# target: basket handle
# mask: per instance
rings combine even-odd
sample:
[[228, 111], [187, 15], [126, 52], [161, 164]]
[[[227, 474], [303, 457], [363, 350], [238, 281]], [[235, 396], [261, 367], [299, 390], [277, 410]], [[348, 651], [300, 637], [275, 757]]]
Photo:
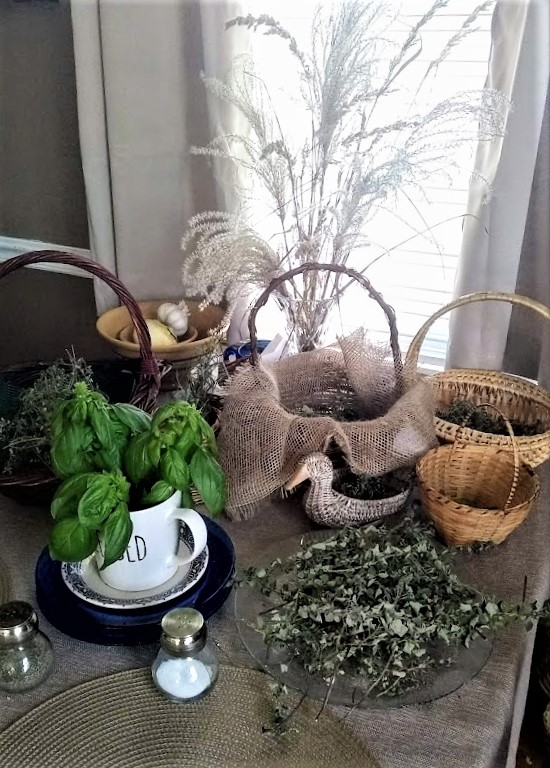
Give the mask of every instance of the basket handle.
[[[483, 408], [489, 408], [495, 411], [503, 421], [506, 427], [511, 442], [514, 461], [514, 471], [513, 478], [509, 494], [503, 510], [506, 515], [517, 488], [519, 480], [520, 464], [520, 454], [515, 435], [509, 420], [499, 408], [489, 403], [483, 403], [476, 407]], [[455, 446], [459, 441], [463, 430], [467, 425], [469, 416], [463, 424], [459, 425], [455, 437], [449, 456], [450, 462]]]
[[343, 265], [338, 264], [311, 262], [307, 262], [274, 278], [258, 298], [250, 311], [248, 323], [251, 347], [251, 361], [253, 365], [257, 365], [259, 361], [257, 346], [256, 314], [266, 304], [271, 293], [285, 282], [299, 275], [309, 271], [327, 271], [340, 274], [344, 274], [356, 281], [364, 287], [372, 298], [380, 305], [384, 312], [388, 321], [390, 332], [390, 341], [396, 375], [396, 381], [399, 390], [401, 389], [403, 370], [403, 365], [399, 345], [395, 314], [393, 308], [386, 303], [380, 293], [376, 291], [368, 279], [357, 271]]
[[420, 351], [430, 328], [437, 319], [453, 309], [473, 303], [489, 300], [505, 302], [518, 306], [523, 306], [534, 311], [550, 322], [550, 309], [541, 303], [523, 295], [500, 292], [478, 292], [461, 296], [438, 310], [426, 321], [416, 334], [406, 354], [405, 366], [413, 370], [417, 368]]
[[103, 280], [115, 293], [128, 310], [135, 327], [140, 348], [141, 362], [139, 380], [134, 387], [131, 400], [133, 404], [150, 413], [156, 405], [156, 400], [160, 388], [161, 372], [159, 365], [152, 352], [150, 335], [139, 305], [118, 278], [97, 262], [85, 257], [57, 251], [45, 250], [28, 252], [11, 258], [0, 265], [0, 280], [9, 274], [20, 268], [43, 262], [59, 263], [77, 267]]

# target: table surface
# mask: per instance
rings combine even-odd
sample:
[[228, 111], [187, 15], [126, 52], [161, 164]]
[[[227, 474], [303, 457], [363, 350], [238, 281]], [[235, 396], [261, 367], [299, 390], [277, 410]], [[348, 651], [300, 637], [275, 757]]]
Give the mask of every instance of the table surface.
[[[535, 632], [515, 626], [502, 631], [496, 641], [489, 661], [477, 676], [451, 695], [427, 704], [387, 710], [335, 710], [364, 742], [384, 768], [513, 768], [528, 686]], [[550, 527], [547, 503], [550, 473], [544, 470], [541, 474], [542, 492], [528, 519], [504, 544], [474, 555], [460, 555], [462, 572], [488, 594], [500, 599], [521, 601], [526, 576], [527, 580], [527, 599], [541, 601], [549, 595], [550, 565], [547, 555]], [[0, 731], [31, 709], [57, 693], [91, 679], [121, 670], [150, 665], [158, 649], [156, 645], [124, 647], [89, 644], [65, 636], [49, 624], [40, 614], [41, 626], [53, 642], [56, 665], [51, 677], [37, 689], [23, 694], [0, 693]], [[0, 495], [0, 556], [8, 568], [12, 583], [12, 599], [27, 600], [35, 606], [34, 569], [37, 558], [46, 543], [51, 522], [47, 510], [22, 506]], [[311, 529], [309, 521], [297, 503], [265, 503], [255, 518], [244, 522], [219, 521], [235, 542], [239, 566], [254, 564], [259, 552], [279, 540]], [[240, 666], [256, 666], [240, 642], [233, 618], [233, 602], [231, 597], [220, 612], [209, 620], [210, 632], [219, 645], [222, 663]]]

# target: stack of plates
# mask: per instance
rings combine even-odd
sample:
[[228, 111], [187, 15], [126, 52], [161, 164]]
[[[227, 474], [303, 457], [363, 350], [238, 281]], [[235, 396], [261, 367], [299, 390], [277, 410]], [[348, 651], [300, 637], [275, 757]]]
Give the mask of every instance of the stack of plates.
[[81, 563], [60, 563], [50, 558], [46, 548], [38, 559], [35, 574], [37, 601], [42, 613], [51, 624], [64, 633], [80, 640], [107, 645], [127, 645], [158, 642], [160, 634], [160, 621], [167, 611], [177, 607], [194, 607], [207, 619], [221, 607], [231, 592], [235, 566], [235, 554], [233, 544], [223, 529], [210, 519], [203, 517], [208, 531], [207, 549], [189, 565], [181, 566], [172, 579], [157, 588], [138, 592], [127, 592], [109, 588], [100, 578], [93, 557]]

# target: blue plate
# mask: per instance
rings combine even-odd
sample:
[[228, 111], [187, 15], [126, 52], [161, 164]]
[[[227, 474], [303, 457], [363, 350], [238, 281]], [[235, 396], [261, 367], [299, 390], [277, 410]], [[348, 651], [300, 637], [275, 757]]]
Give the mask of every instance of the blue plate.
[[82, 641], [108, 645], [130, 645], [158, 642], [160, 635], [160, 621], [167, 611], [177, 607], [193, 607], [200, 611], [206, 619], [221, 608], [231, 592], [235, 567], [235, 553], [232, 541], [222, 528], [208, 517], [203, 516], [208, 532], [209, 561], [207, 571], [197, 586], [179, 597], [158, 605], [130, 610], [121, 610], [98, 607], [79, 598], [68, 589], [61, 575], [61, 563], [50, 558], [47, 548], [43, 550], [37, 562], [35, 573], [35, 581], [38, 606], [48, 621], [63, 633]]

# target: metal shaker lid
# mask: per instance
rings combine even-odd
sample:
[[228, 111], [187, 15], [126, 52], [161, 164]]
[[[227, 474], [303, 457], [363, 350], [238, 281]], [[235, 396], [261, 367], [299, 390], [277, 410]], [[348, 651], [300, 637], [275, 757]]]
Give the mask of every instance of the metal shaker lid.
[[15, 643], [21, 642], [36, 632], [38, 628], [38, 618], [36, 612], [30, 604], [23, 601], [11, 601], [0, 606], [0, 646], [5, 645], [11, 645]]
[[169, 611], [163, 618], [161, 624], [162, 630], [161, 643], [164, 649], [175, 654], [185, 656], [201, 650], [205, 646], [207, 635], [207, 628], [202, 614], [197, 610], [190, 608], [180, 608]]

